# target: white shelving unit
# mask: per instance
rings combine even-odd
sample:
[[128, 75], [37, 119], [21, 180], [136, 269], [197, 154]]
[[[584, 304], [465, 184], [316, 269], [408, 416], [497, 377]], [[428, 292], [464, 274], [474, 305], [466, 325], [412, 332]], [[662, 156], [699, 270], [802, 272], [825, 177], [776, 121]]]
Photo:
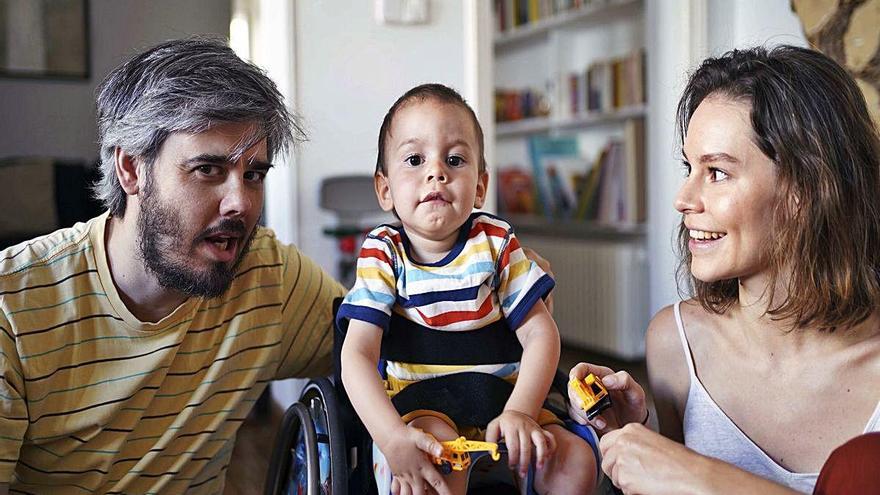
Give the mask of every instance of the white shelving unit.
[[[548, 116], [496, 123], [492, 154], [498, 171], [512, 165], [532, 171], [528, 145], [529, 138], [536, 135], [575, 136], [586, 161], [592, 162], [610, 139], [622, 139], [628, 121], [648, 118], [647, 105], [640, 104], [616, 108], [605, 112], [571, 112], [566, 106], [565, 74], [585, 71], [592, 63], [622, 57], [646, 48], [645, 0], [593, 0], [578, 8], [562, 12], [495, 34], [492, 47], [494, 56], [493, 80], [496, 89], [536, 88], [546, 93], [550, 109]], [[647, 230], [644, 224], [599, 224], [578, 220], [565, 220], [529, 215], [505, 215], [515, 227], [523, 243], [537, 250], [551, 261], [557, 280], [555, 319], [566, 344], [598, 350], [629, 359], [644, 357], [644, 333], [648, 320], [648, 281]]]

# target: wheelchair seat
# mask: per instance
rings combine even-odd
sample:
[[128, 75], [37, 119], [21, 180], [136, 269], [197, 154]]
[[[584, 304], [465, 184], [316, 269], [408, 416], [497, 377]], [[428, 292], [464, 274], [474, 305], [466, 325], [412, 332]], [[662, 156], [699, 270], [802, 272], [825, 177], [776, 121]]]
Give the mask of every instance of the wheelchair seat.
[[[324, 378], [313, 380], [303, 390], [300, 400], [286, 412], [273, 452], [264, 490], [265, 495], [292, 494], [377, 494], [373, 470], [372, 440], [353, 409], [341, 380], [340, 355], [346, 329], [337, 327], [334, 336], [334, 382]], [[457, 375], [484, 375], [472, 377], [452, 375], [424, 381], [408, 386], [392, 400], [399, 412], [424, 407], [426, 400], [429, 404], [462, 403], [452, 398], [474, 397], [472, 385], [483, 390], [470, 404], [491, 403], [489, 407], [454, 407], [441, 409], [458, 424], [485, 424], [500, 413], [513, 386], [500, 378], [480, 373], [461, 373]], [[447, 364], [449, 355], [462, 364], [473, 358], [473, 349], [486, 349], [485, 339], [482, 346], [464, 340], [478, 338], [479, 330], [464, 332], [432, 332], [436, 335], [426, 334], [405, 321], [397, 321], [392, 317], [391, 328], [405, 331], [387, 331], [382, 344], [382, 359], [429, 363], [437, 359], [438, 347], [447, 350], [443, 363]], [[492, 461], [483, 453], [473, 454], [469, 471], [471, 475], [489, 473], [485, 479], [470, 478], [468, 493], [518, 493], [515, 481], [504, 460]], [[501, 331], [497, 328], [488, 332], [495, 359], [518, 360], [522, 350], [511, 331]], [[545, 403], [544, 407], [563, 419], [567, 418], [567, 378], [557, 370], [552, 389], [556, 392]], [[598, 455], [596, 438], [592, 430], [584, 429], [578, 435], [584, 438]], [[535, 470], [532, 466], [526, 481], [527, 493], [534, 493], [531, 485]], [[506, 457], [506, 450], [501, 443], [498, 450]], [[411, 361], [413, 348], [417, 350], [416, 360]], [[422, 385], [437, 380], [440, 386]], [[570, 429], [575, 423], [569, 419], [565, 424]], [[498, 464], [501, 469], [493, 469], [493, 464]]]

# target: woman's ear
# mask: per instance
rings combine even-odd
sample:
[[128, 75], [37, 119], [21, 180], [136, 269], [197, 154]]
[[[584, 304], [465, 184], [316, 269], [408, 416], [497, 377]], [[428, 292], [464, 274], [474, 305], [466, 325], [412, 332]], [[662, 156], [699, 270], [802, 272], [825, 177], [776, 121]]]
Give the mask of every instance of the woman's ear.
[[374, 176], [374, 185], [376, 194], [379, 204], [383, 211], [392, 211], [394, 207], [393, 200], [390, 190], [390, 186], [388, 178], [382, 172], [377, 172]]
[[485, 202], [487, 191], [489, 178], [488, 173], [484, 171], [480, 175], [477, 182], [477, 189], [474, 204], [474, 208], [481, 208]]
[[129, 195], [136, 195], [139, 191], [140, 186], [139, 181], [139, 174], [142, 169], [139, 169], [140, 160], [124, 151], [121, 147], [117, 147], [114, 152], [114, 166], [116, 175], [123, 190]]

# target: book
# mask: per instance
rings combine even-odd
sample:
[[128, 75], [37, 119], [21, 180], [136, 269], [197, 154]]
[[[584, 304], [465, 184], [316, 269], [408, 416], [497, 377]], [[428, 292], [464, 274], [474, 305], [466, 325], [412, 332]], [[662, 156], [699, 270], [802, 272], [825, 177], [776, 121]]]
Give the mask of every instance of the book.
[[[551, 182], [559, 179], [552, 179], [547, 173], [547, 167], [551, 162], [568, 164], [572, 161], [582, 160], [577, 139], [573, 137], [559, 137], [553, 138], [546, 136], [532, 136], [528, 141], [528, 146], [533, 172], [533, 179], [535, 184], [536, 196], [539, 209], [538, 213], [548, 217], [557, 217], [562, 215], [564, 210], [560, 205], [565, 199], [561, 194], [560, 183], [555, 185]], [[569, 211], [573, 211], [573, 201], [571, 201]], [[554, 167], [558, 172], [558, 164]]]
[[509, 167], [498, 170], [498, 184], [499, 208], [502, 214], [535, 214], [535, 194], [534, 185], [531, 174], [519, 167]]

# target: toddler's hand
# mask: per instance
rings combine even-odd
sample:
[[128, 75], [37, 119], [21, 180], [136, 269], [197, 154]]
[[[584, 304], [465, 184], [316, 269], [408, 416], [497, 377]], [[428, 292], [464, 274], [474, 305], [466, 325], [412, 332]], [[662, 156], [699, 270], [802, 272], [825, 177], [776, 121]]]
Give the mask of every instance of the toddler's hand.
[[387, 460], [393, 476], [392, 483], [392, 495], [409, 494], [418, 495], [429, 493], [429, 488], [435, 491], [439, 495], [452, 495], [441, 474], [430, 460], [429, 455], [438, 456], [442, 453], [442, 446], [433, 436], [411, 426], [407, 426], [391, 436], [390, 440], [384, 445], [378, 446]]
[[518, 475], [522, 478], [526, 476], [531, 462], [532, 452], [532, 445], [536, 450], [536, 467], [540, 470], [556, 448], [554, 437], [540, 426], [534, 419], [523, 413], [512, 410], [506, 410], [489, 424], [486, 433], [486, 441], [497, 443], [502, 437], [507, 447], [510, 468], [517, 471]]

